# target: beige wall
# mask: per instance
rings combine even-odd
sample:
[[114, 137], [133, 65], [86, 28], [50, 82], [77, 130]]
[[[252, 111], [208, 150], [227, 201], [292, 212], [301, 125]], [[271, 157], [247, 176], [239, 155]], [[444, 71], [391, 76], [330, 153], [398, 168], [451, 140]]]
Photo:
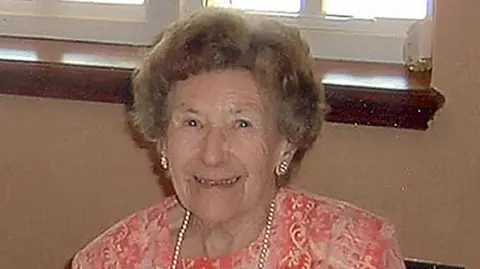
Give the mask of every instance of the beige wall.
[[[480, 268], [478, 256], [480, 252], [480, 182], [480, 147], [477, 140], [480, 136], [480, 37], [478, 28], [470, 28], [476, 23], [480, 2], [473, 0], [453, 1], [439, 0], [436, 37], [434, 83], [447, 97], [447, 105], [439, 114], [428, 131], [422, 132], [332, 124], [327, 124], [319, 145], [308, 157], [295, 184], [316, 193], [328, 195], [354, 203], [387, 217], [396, 223], [401, 243], [406, 256], [464, 265], [471, 269]], [[127, 214], [146, 206], [162, 197], [145, 152], [137, 148], [124, 129], [122, 106], [118, 105], [76, 102], [8, 96], [0, 96], [0, 218], [0, 268], [61, 268], [66, 259], [102, 230]]]

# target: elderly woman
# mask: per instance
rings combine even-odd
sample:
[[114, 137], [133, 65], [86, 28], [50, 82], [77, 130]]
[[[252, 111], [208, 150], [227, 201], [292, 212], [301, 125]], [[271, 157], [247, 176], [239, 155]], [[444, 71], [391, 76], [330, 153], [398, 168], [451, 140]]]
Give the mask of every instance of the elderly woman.
[[322, 88], [312, 69], [313, 60], [306, 42], [302, 40], [297, 30], [273, 21], [268, 21], [236, 12], [218, 9], [207, 9], [173, 24], [163, 31], [133, 79], [134, 97], [133, 113], [135, 125], [148, 140], [156, 143], [161, 166], [172, 181], [176, 195], [167, 198], [159, 204], [130, 216], [105, 232], [74, 257], [73, 269], [96, 269], [107, 268], [130, 269], [177, 268], [295, 268], [340, 269], [366, 268], [373, 269], [403, 269], [404, 265], [392, 226], [381, 218], [346, 203], [305, 193], [285, 186], [316, 139], [321, 128], [324, 114]]

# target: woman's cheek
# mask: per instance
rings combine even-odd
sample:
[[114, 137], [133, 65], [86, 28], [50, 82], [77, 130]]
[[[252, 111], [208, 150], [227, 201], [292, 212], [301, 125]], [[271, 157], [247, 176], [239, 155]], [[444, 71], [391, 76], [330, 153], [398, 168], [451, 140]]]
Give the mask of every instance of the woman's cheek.
[[234, 140], [230, 143], [234, 148], [233, 152], [236, 152], [240, 158], [247, 162], [255, 162], [259, 164], [264, 157], [268, 152], [267, 145], [264, 138], [261, 134], [253, 132], [249, 133], [245, 132], [236, 136]]
[[195, 128], [179, 128], [170, 134], [171, 138], [169, 143], [172, 148], [181, 150], [187, 148], [191, 147], [197, 143], [198, 143], [199, 138], [200, 134], [197, 130], [191, 130]]

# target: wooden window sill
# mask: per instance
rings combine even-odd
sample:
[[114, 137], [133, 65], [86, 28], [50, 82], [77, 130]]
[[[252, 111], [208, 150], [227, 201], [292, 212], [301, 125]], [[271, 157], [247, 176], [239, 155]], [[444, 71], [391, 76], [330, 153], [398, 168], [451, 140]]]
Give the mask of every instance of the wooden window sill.
[[[0, 37], [0, 94], [9, 94], [88, 101], [119, 103], [128, 101], [127, 89], [131, 71], [141, 60], [143, 48], [128, 46], [34, 39]], [[437, 111], [444, 105], [445, 97], [430, 86], [431, 73], [414, 74], [407, 72], [403, 66], [399, 65], [372, 63], [346, 62], [326, 60], [316, 60], [316, 71], [324, 84], [328, 103], [331, 109], [326, 117], [326, 121], [354, 124], [425, 130]]]

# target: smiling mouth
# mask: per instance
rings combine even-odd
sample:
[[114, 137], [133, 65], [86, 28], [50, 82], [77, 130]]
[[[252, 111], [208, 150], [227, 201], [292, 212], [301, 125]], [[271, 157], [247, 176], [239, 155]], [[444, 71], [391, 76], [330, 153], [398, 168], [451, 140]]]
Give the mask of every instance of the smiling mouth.
[[236, 177], [227, 178], [223, 179], [216, 179], [216, 180], [205, 178], [194, 176], [194, 180], [199, 184], [211, 187], [219, 186], [224, 187], [230, 186], [234, 184], [239, 181], [241, 177], [240, 176]]

